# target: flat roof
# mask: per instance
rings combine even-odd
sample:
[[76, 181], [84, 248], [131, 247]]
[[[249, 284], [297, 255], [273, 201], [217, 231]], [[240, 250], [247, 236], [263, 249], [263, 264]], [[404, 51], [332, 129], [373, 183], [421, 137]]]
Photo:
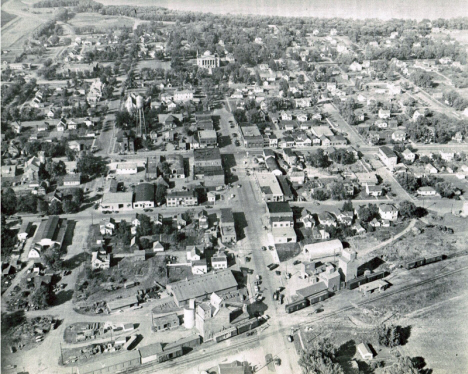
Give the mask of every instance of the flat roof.
[[267, 206], [269, 213], [292, 213], [292, 210], [288, 202], [270, 202], [266, 204], [268, 205]]
[[198, 161], [221, 160], [221, 156], [219, 148], [203, 148], [199, 149], [195, 149], [194, 152], [194, 161]]
[[277, 179], [276, 176], [270, 173], [258, 173], [257, 175], [257, 179], [261, 188], [266, 187], [270, 188], [271, 194], [276, 195], [283, 195], [283, 192]]
[[154, 203], [155, 195], [155, 188], [154, 184], [148, 183], [139, 183], [135, 188], [135, 202], [144, 201], [153, 201]]
[[198, 132], [200, 140], [201, 139], [208, 139], [217, 138], [217, 135], [215, 130], [202, 130]]
[[129, 297], [107, 302], [107, 305], [108, 309], [113, 310], [128, 306], [132, 304], [138, 303], [138, 301], [135, 295]]
[[137, 169], [137, 164], [132, 162], [121, 162], [116, 165], [116, 169]]
[[261, 137], [261, 134], [257, 126], [242, 126], [241, 129], [244, 138], [249, 137]]
[[118, 192], [114, 193], [108, 192], [109, 193], [104, 193], [102, 199], [101, 204], [119, 203], [123, 204], [130, 203], [131, 205], [133, 198], [133, 192]]
[[137, 350], [125, 351], [121, 353], [111, 355], [98, 361], [89, 363], [79, 367], [79, 373], [82, 374], [90, 373], [96, 371], [101, 370], [121, 364], [125, 362], [136, 360], [140, 360], [140, 352]]
[[142, 358], [151, 357], [149, 356], [161, 354], [163, 351], [162, 344], [160, 343], [155, 343], [150, 345], [142, 347], [139, 348], [139, 352]]
[[224, 208], [220, 210], [221, 217], [221, 221], [224, 223], [234, 223], [234, 217], [232, 211], [232, 209], [228, 208]]
[[221, 291], [238, 286], [237, 282], [234, 277], [231, 270], [226, 269], [215, 273], [206, 274], [193, 279], [180, 281], [168, 284], [167, 287], [174, 295], [178, 301], [182, 301], [203, 296], [215, 292]]
[[397, 156], [389, 147], [383, 146], [378, 149], [387, 157], [397, 157]]

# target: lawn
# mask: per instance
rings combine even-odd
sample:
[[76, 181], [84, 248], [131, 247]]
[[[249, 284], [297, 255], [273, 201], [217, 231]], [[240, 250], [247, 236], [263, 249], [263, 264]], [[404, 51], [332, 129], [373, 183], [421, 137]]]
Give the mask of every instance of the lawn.
[[108, 16], [104, 16], [99, 14], [93, 13], [78, 13], [73, 19], [69, 21], [70, 25], [76, 27], [80, 27], [95, 26], [95, 30], [101, 30], [116, 29], [124, 27], [132, 27], [134, 23], [134, 20], [124, 17]]

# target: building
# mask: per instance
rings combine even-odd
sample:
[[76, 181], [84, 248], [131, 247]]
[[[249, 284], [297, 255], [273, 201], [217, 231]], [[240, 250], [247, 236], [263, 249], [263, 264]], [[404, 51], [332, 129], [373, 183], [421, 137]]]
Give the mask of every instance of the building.
[[296, 290], [296, 295], [298, 299], [305, 300], [317, 300], [321, 301], [327, 299], [329, 295], [328, 287], [322, 282], [319, 282], [304, 288]]
[[137, 165], [136, 163], [128, 162], [123, 162], [116, 165], [116, 174], [123, 175], [128, 175], [137, 174]]
[[102, 374], [115, 373], [123, 371], [129, 368], [132, 368], [140, 364], [140, 351], [136, 350], [131, 351], [125, 351], [117, 355], [113, 355], [109, 357], [105, 357], [97, 361], [91, 362], [87, 364], [81, 366], [77, 368], [77, 374]]
[[242, 138], [243, 138], [244, 146], [247, 148], [263, 148], [263, 144], [264, 144], [263, 138], [257, 126], [240, 126]]
[[77, 173], [75, 174], [68, 174], [64, 176], [63, 181], [63, 185], [66, 186], [79, 186], [81, 183], [81, 173]]
[[203, 55], [199, 56], [197, 52], [197, 66], [201, 68], [207, 69], [218, 68], [220, 65], [220, 60], [218, 55], [216, 54], [212, 55], [210, 51], [206, 51]]
[[18, 231], [17, 236], [19, 241], [23, 241], [26, 240], [29, 236], [31, 232], [32, 227], [32, 223], [31, 222], [23, 221], [19, 230]]
[[203, 130], [198, 132], [198, 136], [199, 140], [200, 148], [212, 147], [216, 147], [217, 145], [217, 134], [215, 130]]
[[219, 225], [221, 237], [221, 241], [224, 243], [233, 243], [237, 242], [237, 237], [235, 227], [235, 222], [233, 214], [231, 208], [225, 208], [220, 210], [220, 223]]
[[222, 161], [220, 152], [219, 148], [212, 148], [208, 149], [198, 149], [194, 150], [194, 166], [200, 167], [211, 166], [222, 166]]
[[428, 186], [423, 186], [425, 187], [421, 187], [417, 190], [417, 194], [421, 196], [435, 196], [437, 195], [437, 191], [432, 187]]
[[148, 158], [146, 164], [146, 176], [147, 180], [150, 179], [154, 179], [158, 178], [158, 170], [159, 162], [157, 159], [153, 158]]
[[366, 343], [360, 343], [356, 348], [359, 353], [364, 360], [372, 360], [374, 356], [368, 344]]
[[188, 280], [183, 280], [176, 282], [167, 284], [167, 292], [172, 295], [176, 304], [180, 307], [188, 305], [190, 299], [202, 299], [206, 298], [214, 292], [220, 295], [236, 292], [238, 285], [231, 271], [227, 269], [216, 272], [207, 274]]
[[267, 208], [269, 215], [271, 231], [275, 244], [291, 243], [295, 243], [297, 241], [297, 237], [296, 233], [294, 229], [294, 224], [293, 213], [291, 208], [288, 203], [284, 202], [271, 202], [267, 204]]
[[339, 272], [338, 272], [332, 264], [328, 263], [325, 268], [325, 271], [322, 272], [318, 274], [318, 279], [325, 284], [330, 292], [335, 292], [339, 290], [341, 285], [341, 276]]
[[138, 305], [138, 300], [135, 294], [132, 296], [128, 297], [106, 302], [107, 308], [109, 312], [109, 313], [118, 312], [118, 311]]
[[195, 275], [200, 275], [205, 274], [208, 272], [208, 268], [206, 259], [200, 259], [191, 262], [191, 266], [192, 274]]
[[122, 192], [112, 193], [104, 193], [100, 205], [100, 209], [103, 210], [117, 211], [122, 210], [133, 210], [133, 192]]
[[158, 314], [157, 316], [153, 314], [152, 321], [152, 328], [155, 332], [167, 330], [177, 327], [180, 325], [180, 320], [177, 314], [178, 313], [171, 313], [162, 316]]
[[282, 176], [276, 176], [277, 179], [283, 193], [283, 200], [286, 201], [291, 201], [294, 199], [294, 195], [291, 188], [289, 184], [288, 178], [286, 176], [280, 175]]
[[357, 277], [358, 266], [357, 255], [356, 251], [352, 250], [348, 248], [344, 248], [341, 252], [341, 256], [338, 259], [338, 264], [339, 270], [342, 276], [342, 280], [347, 282]]
[[194, 150], [194, 167], [193, 174], [195, 179], [203, 181], [205, 186], [219, 186], [225, 184], [225, 176], [220, 152], [218, 148], [204, 148]]
[[165, 170], [161, 170], [163, 175], [171, 179], [176, 179], [185, 178], [185, 171], [183, 155], [175, 154], [173, 155], [169, 155], [165, 157], [163, 163], [167, 164], [168, 168], [162, 168]]
[[155, 201], [155, 185], [150, 183], [139, 183], [135, 188], [135, 193], [133, 205], [133, 208], [150, 208], [154, 207]]
[[218, 252], [211, 257], [211, 266], [214, 270], [223, 269], [227, 269], [228, 265], [228, 263], [227, 256], [224, 254], [220, 252]]
[[34, 243], [44, 248], [55, 246], [61, 247], [67, 230], [68, 224], [67, 220], [61, 218], [57, 216], [50, 216], [47, 220], [41, 221], [34, 237]]
[[407, 161], [411, 163], [415, 161], [416, 155], [411, 150], [407, 149], [405, 149], [402, 153], [403, 158]]
[[178, 90], [174, 92], [173, 100], [176, 102], [184, 102], [193, 100], [193, 96], [194, 94], [192, 90]]
[[398, 158], [396, 154], [389, 148], [385, 146], [379, 148], [379, 154], [380, 158], [387, 168], [392, 172], [397, 164]]
[[394, 206], [390, 204], [381, 204], [379, 207], [379, 212], [381, 219], [386, 220], [392, 221], [392, 222], [397, 220], [398, 216], [398, 209]]
[[168, 207], [185, 206], [194, 206], [198, 205], [198, 196], [194, 190], [182, 190], [180, 191], [176, 191], [168, 192], [166, 198], [166, 203]]
[[101, 269], [108, 269], [110, 268], [111, 256], [112, 255], [108, 254], [103, 255], [96, 251], [94, 251], [93, 253], [92, 251], [91, 266], [92, 270]]
[[262, 196], [265, 202], [280, 202], [284, 201], [284, 195], [280, 185], [275, 175], [268, 173], [257, 173], [257, 180], [260, 187], [261, 193], [262, 191]]
[[341, 254], [343, 249], [343, 245], [341, 241], [337, 239], [328, 241], [315, 243], [301, 243], [302, 250], [310, 256], [317, 258], [324, 257], [333, 256]]
[[217, 369], [217, 373], [220, 374], [247, 374], [251, 373], [251, 371], [247, 363], [243, 363], [238, 361], [235, 361], [230, 363], [218, 364]]

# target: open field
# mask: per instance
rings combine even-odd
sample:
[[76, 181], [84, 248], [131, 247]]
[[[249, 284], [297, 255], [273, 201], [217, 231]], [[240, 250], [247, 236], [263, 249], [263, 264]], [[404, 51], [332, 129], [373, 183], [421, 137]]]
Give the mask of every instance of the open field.
[[89, 27], [94, 26], [96, 30], [105, 30], [115, 28], [128, 27], [132, 27], [134, 23], [133, 19], [125, 17], [109, 16], [105, 16], [95, 13], [79, 13], [73, 18], [69, 22], [70, 25], [76, 27]]
[[16, 15], [10, 14], [6, 12], [2, 11], [1, 12], [1, 25], [2, 27], [12, 20], [16, 18]]

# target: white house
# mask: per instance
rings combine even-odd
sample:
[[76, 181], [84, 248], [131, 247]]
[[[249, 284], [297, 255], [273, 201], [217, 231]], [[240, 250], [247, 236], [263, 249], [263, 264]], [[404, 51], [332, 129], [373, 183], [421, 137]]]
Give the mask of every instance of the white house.
[[128, 175], [133, 174], [137, 174], [137, 165], [136, 163], [128, 162], [123, 162], [116, 165], [116, 174], [120, 174], [120, 175], [124, 174]]
[[381, 217], [383, 220], [396, 221], [398, 216], [398, 211], [393, 205], [389, 204], [383, 204], [379, 206], [379, 213]]

